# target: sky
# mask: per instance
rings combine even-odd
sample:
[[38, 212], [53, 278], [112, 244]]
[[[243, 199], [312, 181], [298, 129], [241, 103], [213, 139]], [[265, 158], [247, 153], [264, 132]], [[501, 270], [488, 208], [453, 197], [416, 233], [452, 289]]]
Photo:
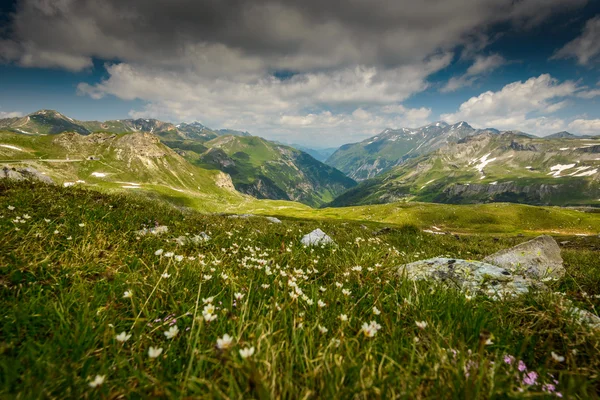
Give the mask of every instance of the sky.
[[244, 130], [269, 139], [321, 148], [359, 141], [389, 128], [416, 127], [440, 120], [452, 123], [464, 120], [474, 127], [518, 130], [542, 136], [564, 130], [577, 134], [600, 134], [600, 1], [574, 0], [129, 0], [0, 0], [0, 118], [19, 116], [41, 109], [54, 109], [75, 119], [88, 120], [155, 118], [176, 123], [198, 121], [209, 127]]

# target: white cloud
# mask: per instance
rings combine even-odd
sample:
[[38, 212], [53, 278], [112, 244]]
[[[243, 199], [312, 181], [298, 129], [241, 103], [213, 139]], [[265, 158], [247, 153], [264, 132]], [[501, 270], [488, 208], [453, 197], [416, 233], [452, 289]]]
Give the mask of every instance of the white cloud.
[[483, 75], [491, 73], [492, 71], [505, 64], [506, 60], [501, 55], [495, 54], [488, 56], [477, 56], [474, 62], [461, 77], [452, 77], [441, 90], [441, 92], [450, 92], [455, 91], [463, 87], [473, 85], [477, 79]]
[[360, 66], [324, 72], [310, 72], [298, 74], [284, 81], [266, 74], [245, 75], [242, 80], [231, 77], [209, 79], [190, 71], [184, 74], [122, 63], [105, 66], [109, 74], [108, 79], [96, 85], [80, 84], [77, 89], [80, 94], [98, 98], [108, 95], [113, 95], [126, 100], [140, 99], [149, 103], [141, 110], [134, 110], [129, 114], [133, 117], [153, 117], [176, 121], [200, 120], [210, 126], [247, 130], [268, 137], [278, 137], [283, 133], [298, 137], [297, 142], [310, 133], [321, 141], [324, 129], [328, 130], [328, 142], [339, 144], [347, 140], [346, 135], [362, 135], [361, 138], [377, 133], [386, 127], [406, 126], [427, 122], [431, 112], [430, 108], [409, 109], [398, 103], [427, 87], [427, 76], [447, 65], [452, 58], [452, 54], [441, 54], [417, 63], [390, 69]]
[[12, 118], [19, 117], [23, 116], [23, 113], [15, 111], [14, 112], [10, 112], [0, 111], [0, 119], [8, 118]]
[[581, 35], [567, 44], [553, 55], [552, 59], [569, 58], [576, 58], [579, 64], [586, 65], [595, 60], [600, 54], [600, 16], [596, 16], [586, 22], [586, 24]]
[[595, 85], [599, 87], [598, 89], [588, 89], [586, 88], [578, 93], [577, 92], [577, 97], [585, 99], [591, 99], [600, 96], [600, 81]]
[[534, 133], [546, 134], [550, 131], [564, 128], [564, 121], [559, 118], [546, 116], [566, 106], [569, 102], [564, 99], [574, 95], [580, 90], [576, 82], [570, 81], [560, 82], [546, 73], [537, 77], [531, 78], [524, 82], [514, 82], [505, 86], [498, 92], [487, 91], [462, 103], [457, 112], [441, 115], [441, 119], [451, 123], [463, 120], [467, 121], [475, 127], [493, 127], [506, 130], [517, 129]]
[[600, 135], [600, 119], [594, 119], [590, 120], [584, 119], [576, 119], [568, 124], [568, 129], [575, 133], [579, 134], [583, 134]]

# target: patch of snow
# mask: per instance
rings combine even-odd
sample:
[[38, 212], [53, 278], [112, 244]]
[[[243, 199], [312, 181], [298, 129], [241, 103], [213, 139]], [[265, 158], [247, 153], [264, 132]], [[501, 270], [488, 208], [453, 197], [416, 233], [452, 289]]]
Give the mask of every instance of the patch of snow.
[[140, 186], [140, 184], [139, 183], [127, 182], [117, 181], [116, 183], [128, 185], [133, 186]]
[[526, 166], [525, 168], [529, 170], [533, 169], [533, 167], [531, 166]]
[[561, 151], [569, 150], [571, 148], [567, 147], [565, 148], [559, 148], [560, 152]]
[[422, 189], [432, 182], [436, 180], [434, 179], [433, 179], [429, 181], [424, 184], [421, 188]]
[[481, 173], [484, 167], [493, 161], [496, 161], [496, 157], [492, 158], [488, 160], [488, 157], [493, 153], [489, 153], [479, 159], [480, 163], [474, 167]]
[[138, 186], [124, 185], [126, 186], [122, 186], [122, 188], [129, 189], [142, 189], [140, 188], [142, 187]]
[[18, 151], [24, 151], [20, 148], [15, 146], [4, 144], [0, 144], [0, 147], [2, 147]]
[[576, 177], [582, 177], [595, 175], [598, 171], [598, 169], [593, 169], [595, 170], [591, 170], [587, 171], [574, 175]]
[[63, 185], [65, 187], [70, 187], [75, 185], [75, 182], [64, 182]]
[[573, 172], [568, 176], [572, 176], [584, 171], [592, 167], [590, 166], [584, 166], [580, 167], [577, 167], [574, 172]]
[[16, 128], [16, 130], [24, 134], [30, 135], [34, 135], [33, 133], [29, 132]]
[[489, 185], [497, 185], [498, 182], [496, 181], [489, 183]]
[[565, 170], [575, 167], [576, 163], [572, 163], [574, 164], [568, 164], [564, 165], [560, 164], [555, 165], [550, 168], [551, 172], [546, 175], [551, 175], [555, 177], [556, 178], [561, 176], [560, 174]]
[[85, 183], [85, 181], [83, 180], [77, 180], [76, 183]]
[[92, 176], [101, 178], [106, 177], [107, 174], [106, 173], [96, 172], [92, 172]]

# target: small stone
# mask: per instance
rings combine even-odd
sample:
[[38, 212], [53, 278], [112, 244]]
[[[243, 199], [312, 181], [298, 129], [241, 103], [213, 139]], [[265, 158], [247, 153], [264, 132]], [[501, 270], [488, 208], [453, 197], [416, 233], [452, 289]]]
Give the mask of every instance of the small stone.
[[282, 221], [275, 217], [272, 217], [269, 216], [265, 217], [269, 222], [278, 224], [282, 223]]
[[325, 245], [335, 244], [332, 238], [325, 234], [322, 230], [318, 228], [306, 235], [301, 239], [301, 243], [306, 246]]

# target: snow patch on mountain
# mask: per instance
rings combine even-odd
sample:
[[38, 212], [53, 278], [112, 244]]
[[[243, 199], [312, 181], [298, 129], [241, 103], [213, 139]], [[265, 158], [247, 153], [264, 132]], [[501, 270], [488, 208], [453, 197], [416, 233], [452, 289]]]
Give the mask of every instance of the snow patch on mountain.
[[0, 144], [0, 147], [2, 147], [18, 151], [25, 151], [20, 148], [15, 146], [4, 144]]
[[556, 178], [561, 177], [561, 173], [566, 170], [570, 169], [576, 166], [576, 162], [572, 164], [568, 164], [562, 165], [564, 164], [558, 164], [551, 167], [550, 170], [551, 172], [546, 175], [551, 175], [555, 177]]

